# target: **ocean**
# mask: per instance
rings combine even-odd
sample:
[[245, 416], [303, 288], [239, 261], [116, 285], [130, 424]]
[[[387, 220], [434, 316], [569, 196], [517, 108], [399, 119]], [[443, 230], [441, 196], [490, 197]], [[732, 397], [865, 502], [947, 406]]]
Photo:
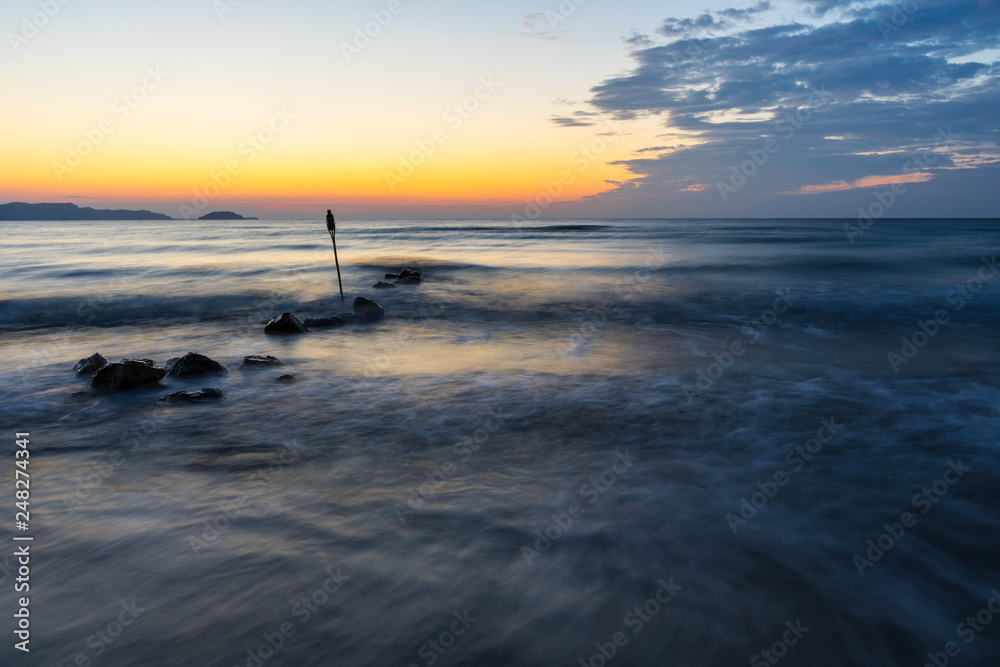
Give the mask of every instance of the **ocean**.
[[[336, 232], [347, 303], [341, 302], [330, 240], [322, 221], [0, 222], [0, 402], [4, 557], [1, 562], [2, 665], [95, 666], [626, 665], [1000, 665], [1000, 281], [998, 220], [877, 220], [863, 230], [850, 220], [614, 220], [340, 221]], [[166, 361], [196, 351], [223, 363], [228, 373], [118, 393], [94, 393], [72, 366], [89, 355]], [[385, 319], [291, 336], [265, 336], [264, 321], [288, 311], [302, 320], [347, 311], [358, 294], [383, 304]], [[19, 449], [30, 451], [30, 526], [15, 528], [15, 466]], [[15, 648], [18, 600], [30, 594], [30, 654]], [[371, 285], [404, 267], [423, 272], [422, 284], [376, 291]], [[225, 399], [194, 404], [162, 402], [170, 391], [222, 389]], [[274, 355], [283, 367], [241, 371], [245, 355]], [[28, 578], [13, 551], [30, 545]]]

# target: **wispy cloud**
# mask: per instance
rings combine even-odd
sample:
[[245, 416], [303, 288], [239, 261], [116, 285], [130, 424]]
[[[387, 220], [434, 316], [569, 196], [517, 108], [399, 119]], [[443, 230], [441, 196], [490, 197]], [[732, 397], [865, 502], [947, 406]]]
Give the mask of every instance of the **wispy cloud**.
[[858, 179], [852, 182], [840, 181], [817, 185], [807, 185], [801, 186], [795, 190], [782, 192], [777, 194], [814, 194], [883, 186], [887, 185], [926, 182], [933, 178], [934, 174], [927, 172], [918, 172], [916, 173], [885, 176], [875, 175]]

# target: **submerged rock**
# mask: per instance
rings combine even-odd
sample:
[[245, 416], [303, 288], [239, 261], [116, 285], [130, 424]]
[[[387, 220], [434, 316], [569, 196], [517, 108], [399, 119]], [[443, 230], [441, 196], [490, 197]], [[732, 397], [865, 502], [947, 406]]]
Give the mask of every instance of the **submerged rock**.
[[397, 284], [419, 284], [422, 279], [422, 273], [404, 268], [397, 274], [386, 274], [384, 278], [395, 280]]
[[246, 369], [267, 368], [265, 367], [281, 366], [285, 364], [275, 357], [268, 355], [264, 356], [258, 355], [249, 355], [244, 357], [243, 361], [240, 367], [241, 370]]
[[224, 373], [228, 371], [222, 364], [204, 355], [191, 352], [182, 357], [169, 360], [165, 366], [168, 375], [179, 378], [190, 377], [196, 377], [216, 373]]
[[168, 403], [181, 402], [197, 403], [208, 400], [212, 400], [225, 399], [225, 395], [220, 389], [214, 388], [207, 388], [197, 391], [183, 391], [173, 392], [161, 398], [160, 400]]
[[157, 383], [166, 375], [166, 369], [155, 367], [150, 360], [123, 360], [122, 362], [110, 363], [105, 365], [96, 372], [91, 383], [94, 388], [116, 390], [125, 390]]
[[291, 334], [306, 333], [310, 330], [301, 322], [290, 313], [285, 313], [278, 317], [273, 318], [266, 323], [265, 328], [265, 333], [270, 334]]
[[286, 374], [278, 377], [275, 381], [281, 383], [293, 383], [298, 381], [294, 375], [290, 375]]
[[99, 353], [96, 353], [89, 357], [81, 360], [74, 366], [74, 371], [79, 375], [91, 375], [109, 362]]
[[304, 321], [307, 327], [324, 328], [342, 326], [346, 323], [344, 319], [336, 314], [332, 316], [317, 318], [308, 318]]
[[384, 308], [379, 304], [373, 300], [362, 297], [356, 297], [353, 303], [353, 312], [364, 316], [369, 321], [375, 321], [384, 317]]
[[396, 285], [382, 281], [379, 281], [373, 285], [373, 288], [378, 289], [392, 289], [396, 288]]

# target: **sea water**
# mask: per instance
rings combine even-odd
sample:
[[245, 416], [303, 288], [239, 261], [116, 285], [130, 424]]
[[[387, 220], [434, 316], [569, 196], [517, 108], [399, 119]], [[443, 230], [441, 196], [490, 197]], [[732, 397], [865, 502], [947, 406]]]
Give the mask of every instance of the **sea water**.
[[[0, 413], [4, 429], [0, 522], [4, 665], [296, 665], [850, 665], [997, 664], [1000, 660], [1000, 442], [999, 220], [880, 220], [865, 229], [843, 220], [590, 220], [526, 222], [458, 220], [338, 222], [337, 239], [346, 302], [341, 302], [331, 242], [321, 221], [0, 222]], [[196, 351], [220, 361], [230, 372], [116, 394], [95, 394], [72, 365], [97, 351], [107, 358], [167, 359]], [[30, 654], [16, 650], [15, 466], [15, 432], [30, 432]], [[383, 321], [281, 337], [264, 335], [264, 321], [287, 311], [302, 319], [347, 311], [358, 294], [378, 300], [387, 310]], [[167, 392], [219, 388], [227, 398], [195, 405], [162, 402]], [[371, 285], [403, 267], [423, 271], [423, 284], [376, 291]], [[276, 355], [284, 367], [241, 371], [244, 355]]]

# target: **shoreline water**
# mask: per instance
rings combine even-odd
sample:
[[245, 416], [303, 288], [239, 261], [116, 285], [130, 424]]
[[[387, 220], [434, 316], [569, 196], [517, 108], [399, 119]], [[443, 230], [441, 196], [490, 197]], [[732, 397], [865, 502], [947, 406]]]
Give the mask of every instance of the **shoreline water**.
[[[334, 653], [343, 664], [419, 663], [496, 665], [601, 662], [634, 665], [736, 664], [781, 655], [781, 665], [922, 664], [954, 640], [966, 665], [1000, 660], [1000, 642], [988, 625], [969, 642], [955, 628], [984, 605], [1000, 578], [995, 562], [1000, 507], [995, 429], [1000, 420], [1000, 280], [979, 273], [994, 255], [999, 221], [881, 221], [851, 245], [840, 221], [598, 221], [538, 221], [515, 230], [505, 221], [337, 221], [345, 293], [373, 297], [387, 309], [382, 321], [283, 338], [264, 336], [262, 321], [286, 311], [303, 318], [342, 311], [328, 238], [321, 223], [245, 221], [210, 229], [196, 223], [66, 223], [42, 227], [2, 222], [0, 340], [9, 361], [0, 372], [0, 413], [13, 430], [31, 430], [36, 536], [33, 559], [34, 650], [27, 661], [4, 646], [0, 656], [20, 664], [71, 664], [78, 656], [105, 665], [243, 664], [325, 665]], [[156, 389], [93, 396], [71, 366], [91, 353], [164, 362], [192, 350], [219, 360], [230, 372], [209, 380], [168, 378]], [[224, 390], [225, 402], [163, 405], [161, 395], [208, 386]], [[424, 271], [422, 284], [375, 291], [370, 285], [403, 266]], [[100, 639], [125, 601], [140, 612], [112, 643]], [[466, 611], [475, 620], [443, 653], [432, 647]], [[249, 354], [274, 355], [286, 366], [250, 372], [236, 370]], [[6, 603], [13, 562], [0, 562]], [[669, 604], [656, 600], [663, 581], [676, 588]], [[950, 461], [963, 472], [941, 487]], [[296, 384], [273, 382], [289, 372]]]

